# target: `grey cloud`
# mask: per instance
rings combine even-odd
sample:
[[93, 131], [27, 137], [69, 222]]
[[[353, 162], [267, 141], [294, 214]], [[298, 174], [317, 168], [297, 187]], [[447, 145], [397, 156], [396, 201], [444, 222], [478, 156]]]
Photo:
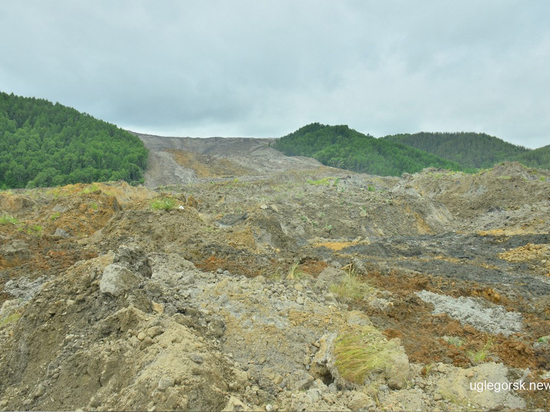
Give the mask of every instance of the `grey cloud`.
[[122, 126], [145, 132], [203, 136], [216, 135], [281, 136], [311, 121], [342, 124], [376, 135], [419, 130], [476, 130], [495, 134], [506, 140], [533, 147], [547, 144], [550, 83], [546, 71], [550, 61], [549, 2], [543, 1], [396, 1], [254, 0], [214, 1], [109, 1], [73, 2], [68, 0], [40, 1], [22, 0], [0, 4], [0, 35], [11, 40], [0, 44], [0, 90], [35, 96], [66, 104]]

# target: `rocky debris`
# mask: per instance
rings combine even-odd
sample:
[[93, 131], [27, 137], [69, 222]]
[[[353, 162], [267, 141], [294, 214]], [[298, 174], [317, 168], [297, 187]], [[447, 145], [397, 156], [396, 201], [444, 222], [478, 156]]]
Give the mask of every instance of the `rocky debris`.
[[429, 169], [413, 175], [406, 175], [390, 190], [396, 194], [403, 194], [414, 197], [433, 200], [439, 202], [447, 208], [453, 218], [455, 227], [461, 230], [495, 232], [505, 234], [532, 233], [550, 233], [549, 223], [544, 217], [550, 210], [547, 188], [550, 176], [549, 171], [528, 168], [516, 162], [505, 162], [491, 169], [471, 175], [443, 170]]
[[30, 258], [30, 252], [29, 247], [27, 243], [19, 239], [15, 239], [3, 245], [0, 249], [0, 253], [3, 259], [9, 264], [11, 264], [23, 261]]
[[143, 277], [150, 278], [152, 275], [152, 271], [149, 260], [142, 249], [134, 245], [121, 245], [118, 249], [118, 251], [114, 259], [114, 263], [122, 265], [130, 270]]
[[[195, 170], [181, 167], [174, 159], [174, 153], [177, 157], [178, 151], [195, 153], [202, 157], [203, 163], [205, 155], [220, 159], [228, 159], [230, 163], [225, 163], [225, 168], [229, 170], [231, 174], [236, 172], [262, 175], [293, 170], [314, 169], [322, 166], [319, 162], [311, 158], [299, 157], [288, 157], [270, 147], [271, 139], [239, 138], [222, 138], [218, 137], [210, 138], [164, 137], [135, 133], [151, 151], [150, 165], [146, 177], [146, 185], [151, 185], [183, 183], [187, 183], [190, 176], [196, 176]], [[212, 170], [216, 170], [220, 162], [216, 162]], [[221, 171], [218, 170], [213, 176], [219, 175]], [[199, 173], [205, 169], [199, 168]], [[162, 160], [156, 160], [155, 156]]]
[[111, 264], [106, 267], [103, 273], [99, 287], [101, 292], [116, 297], [136, 288], [139, 286], [139, 279], [133, 272], [118, 264]]
[[154, 187], [162, 185], [169, 185], [187, 183], [193, 182], [197, 180], [196, 174], [193, 170], [187, 169], [181, 166], [174, 160], [173, 155], [167, 152], [161, 151], [157, 152], [153, 151], [149, 153], [148, 164], [148, 168], [145, 174], [146, 184], [149, 187]]
[[40, 290], [46, 279], [42, 277], [32, 280], [25, 278], [21, 277], [16, 279], [9, 280], [4, 286], [4, 292], [9, 294], [23, 303], [28, 301], [32, 299]]
[[434, 314], [445, 313], [461, 322], [466, 323], [478, 329], [495, 335], [500, 334], [508, 337], [512, 334], [521, 332], [522, 328], [522, 317], [521, 313], [506, 311], [502, 306], [485, 307], [471, 298], [463, 297], [455, 298], [426, 291], [421, 291], [416, 294], [424, 301], [434, 305]]
[[[293, 171], [277, 174], [272, 170], [285, 170], [287, 159], [272, 156], [263, 170], [256, 166], [272, 154], [263, 141], [254, 146], [258, 155], [244, 176], [229, 178], [217, 176], [239, 170], [238, 152], [225, 155], [212, 144], [190, 141], [213, 166], [211, 178], [194, 176], [187, 185], [161, 188], [161, 193], [120, 183], [81, 185], [0, 194], [0, 213], [9, 213], [17, 224], [0, 224], [0, 409], [173, 410], [445, 410], [543, 408], [549, 403], [547, 392], [478, 391], [469, 387], [479, 381], [547, 380], [550, 354], [548, 343], [550, 283], [545, 276], [547, 248], [550, 241], [546, 219], [548, 182], [530, 170], [508, 165], [472, 176], [432, 170], [399, 178], [380, 178], [315, 166], [300, 159]], [[159, 197], [176, 199], [184, 209], [152, 210], [151, 200]], [[358, 373], [354, 364], [342, 362], [351, 351], [351, 360], [367, 356]], [[70, 238], [55, 235], [56, 227], [68, 231]], [[346, 282], [356, 286], [356, 295], [342, 287]], [[226, 142], [235, 149], [246, 142]], [[448, 315], [433, 314], [434, 307]]]
[[345, 279], [346, 275], [344, 271], [331, 267], [329, 267], [321, 272], [318, 276], [314, 286], [319, 289], [330, 289], [330, 285], [336, 285], [340, 283]]
[[70, 234], [66, 231], [65, 230], [60, 228], [56, 228], [56, 229], [53, 236], [59, 237], [66, 238], [70, 237]]
[[[461, 369], [453, 368], [447, 371], [446, 367], [442, 365], [439, 366], [439, 370], [447, 373], [437, 381], [437, 391], [443, 398], [451, 400], [463, 406], [486, 409], [502, 408], [511, 409], [523, 409], [526, 405], [525, 401], [516, 395], [515, 396], [513, 388], [520, 382], [510, 382], [508, 378], [508, 370], [503, 364], [487, 363], [467, 369]], [[495, 386], [489, 389], [486, 385], [487, 383], [491, 383]]]
[[[14, 335], [32, 347], [22, 359], [21, 347], [15, 345], [3, 368], [7, 380], [2, 400], [7, 408], [60, 409], [68, 407], [91, 409], [140, 409], [243, 410], [359, 410], [376, 406], [431, 407], [439, 403], [428, 393], [441, 393], [441, 404], [453, 396], [444, 391], [457, 383], [450, 371], [429, 382], [411, 369], [406, 355], [397, 338], [387, 341], [362, 312], [348, 310], [339, 304], [327, 303], [322, 295], [313, 292], [316, 279], [272, 281], [261, 277], [252, 279], [226, 272], [212, 273], [197, 270], [194, 265], [176, 253], [159, 253], [143, 254], [138, 248], [123, 246], [115, 253], [78, 264], [62, 278], [56, 279], [34, 297], [25, 315], [14, 328]], [[337, 347], [339, 339], [370, 335], [367, 347], [373, 348], [370, 354], [381, 359], [363, 383], [351, 383], [339, 363]], [[506, 397], [477, 397], [466, 394], [465, 402], [482, 407], [521, 407], [523, 401], [511, 393]], [[130, 252], [151, 264], [151, 277], [142, 276], [121, 265]], [[488, 371], [475, 369], [472, 376], [485, 379], [494, 378]], [[161, 302], [165, 309], [161, 314], [151, 309], [153, 302]], [[424, 382], [422, 387], [409, 388], [411, 378]], [[33, 342], [46, 340], [55, 345], [32, 346]], [[95, 323], [74, 321], [84, 314]], [[73, 300], [63, 300], [63, 296], [72, 296], [76, 290], [80, 294]], [[45, 316], [39, 329], [33, 326], [37, 320]], [[321, 279], [338, 270], [326, 269]], [[498, 378], [507, 370], [500, 364]], [[21, 368], [19, 374], [12, 370], [16, 365]], [[461, 377], [459, 370], [448, 369]], [[141, 300], [141, 309], [135, 306]]]

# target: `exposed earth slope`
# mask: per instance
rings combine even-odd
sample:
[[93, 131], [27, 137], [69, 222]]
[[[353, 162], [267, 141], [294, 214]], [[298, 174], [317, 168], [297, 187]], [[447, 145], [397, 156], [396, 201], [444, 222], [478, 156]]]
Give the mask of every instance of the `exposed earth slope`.
[[121, 182], [0, 192], [0, 408], [8, 410], [383, 410], [545, 409], [550, 401], [549, 390], [476, 390], [478, 383], [550, 383], [550, 209], [550, 173], [508, 163], [474, 175], [431, 169], [401, 178], [369, 176], [326, 167], [310, 159], [287, 158], [269, 148], [265, 140], [165, 140], [141, 136], [158, 161], [146, 177], [146, 187], [133, 187]]
[[145, 178], [145, 184], [149, 187], [156, 187], [163, 185], [194, 182], [201, 178], [232, 177], [238, 177], [245, 176], [250, 177], [294, 170], [304, 170], [317, 168], [322, 165], [314, 159], [302, 157], [288, 157], [268, 146], [274, 139], [232, 138], [192, 138], [162, 137], [135, 133], [150, 150], [149, 165]]

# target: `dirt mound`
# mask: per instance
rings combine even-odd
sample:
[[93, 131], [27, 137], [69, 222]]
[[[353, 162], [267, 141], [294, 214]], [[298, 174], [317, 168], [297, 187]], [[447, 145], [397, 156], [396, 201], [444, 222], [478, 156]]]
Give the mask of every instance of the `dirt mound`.
[[457, 229], [461, 230], [497, 234], [548, 233], [550, 228], [547, 216], [550, 211], [548, 184], [550, 180], [550, 173], [544, 170], [530, 169], [516, 162], [501, 164], [492, 169], [470, 175], [442, 170], [428, 169], [418, 174], [407, 176], [391, 190], [395, 193], [404, 193], [422, 198], [428, 198], [441, 202], [457, 220]]
[[[401, 178], [381, 178], [322, 167], [299, 167], [279, 174], [275, 156], [260, 170], [254, 165], [272, 150], [262, 140], [246, 146], [242, 140], [198, 142], [191, 139], [162, 148], [177, 151], [166, 154], [183, 173], [171, 182], [158, 175], [163, 188], [132, 187], [122, 182], [0, 192], [0, 375], [0, 410], [127, 410], [365, 410], [369, 409], [444, 410], [546, 408], [550, 399], [546, 390], [477, 391], [477, 382], [544, 383], [550, 379], [550, 290], [548, 258], [550, 239], [546, 218], [550, 182], [543, 173], [510, 163], [473, 175], [432, 170]], [[247, 165], [239, 160], [256, 153]]]
[[272, 139], [234, 138], [198, 138], [162, 137], [135, 133], [150, 151], [148, 171], [145, 175], [145, 184], [149, 187], [183, 184], [193, 182], [201, 178], [219, 177], [223, 178], [249, 175], [254, 176], [263, 176], [271, 174], [296, 170], [318, 169], [322, 166], [319, 162], [310, 158], [296, 157], [288, 157], [270, 147]]

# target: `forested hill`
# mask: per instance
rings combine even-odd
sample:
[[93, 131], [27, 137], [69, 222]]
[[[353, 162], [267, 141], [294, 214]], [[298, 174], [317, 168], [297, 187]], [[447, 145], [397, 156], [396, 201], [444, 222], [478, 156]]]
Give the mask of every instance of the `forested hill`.
[[148, 152], [139, 138], [115, 126], [68, 107], [41, 99], [21, 97], [0, 92], [0, 189], [63, 185], [71, 183], [116, 180], [125, 180], [129, 182], [142, 182], [143, 172], [146, 167]]
[[413, 134], [400, 134], [383, 137], [383, 139], [394, 142], [401, 143], [456, 162], [468, 168], [490, 168], [496, 163], [507, 160], [514, 160], [519, 156], [529, 151], [528, 149], [504, 141], [496, 137], [481, 133], [434, 133], [422, 132]]
[[514, 160], [518, 161], [523, 164], [529, 167], [536, 168], [540, 168], [550, 170], [550, 145], [533, 150], [530, 150], [515, 157]]
[[414, 173], [428, 167], [434, 167], [452, 170], [465, 170], [462, 166], [457, 163], [417, 149], [386, 139], [377, 139], [372, 136], [363, 134], [352, 129], [347, 126], [331, 126], [313, 123], [277, 140], [272, 147], [290, 156], [305, 156], [312, 157], [326, 165], [364, 173], [387, 176], [389, 175], [398, 176], [405, 172]]

